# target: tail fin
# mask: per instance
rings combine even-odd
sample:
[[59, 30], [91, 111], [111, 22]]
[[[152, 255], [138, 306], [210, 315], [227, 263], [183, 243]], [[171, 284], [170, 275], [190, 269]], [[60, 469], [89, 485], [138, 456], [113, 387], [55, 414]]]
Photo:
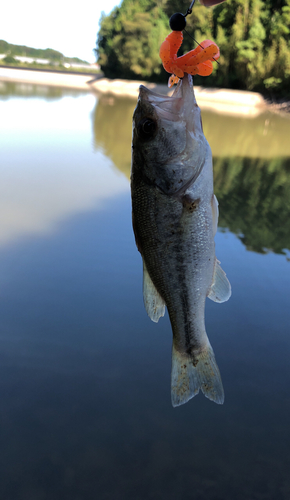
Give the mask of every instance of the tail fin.
[[207, 348], [203, 351], [193, 360], [188, 354], [178, 352], [175, 348], [173, 343], [172, 360], [171, 387], [171, 393], [172, 405], [175, 407], [185, 403], [199, 393], [200, 388], [205, 396], [211, 400], [219, 404], [223, 404], [224, 400], [224, 393], [220, 374], [211, 345], [208, 343]]

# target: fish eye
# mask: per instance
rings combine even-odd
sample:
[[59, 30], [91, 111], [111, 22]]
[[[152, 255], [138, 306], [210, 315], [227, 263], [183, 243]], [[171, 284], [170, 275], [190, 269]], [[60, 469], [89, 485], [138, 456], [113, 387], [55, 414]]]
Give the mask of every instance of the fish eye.
[[148, 140], [152, 139], [154, 135], [157, 128], [157, 125], [155, 121], [149, 118], [143, 118], [139, 123], [137, 128], [138, 134], [139, 137], [144, 140]]

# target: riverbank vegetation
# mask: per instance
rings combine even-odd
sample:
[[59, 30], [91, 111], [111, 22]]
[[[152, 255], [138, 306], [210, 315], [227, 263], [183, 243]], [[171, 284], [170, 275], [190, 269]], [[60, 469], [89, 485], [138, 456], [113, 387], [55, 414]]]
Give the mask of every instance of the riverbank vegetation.
[[38, 49], [22, 45], [17, 45], [11, 44], [4, 40], [0, 40], [0, 54], [2, 55], [0, 59], [0, 66], [14, 67], [26, 69], [37, 69], [59, 71], [64, 71], [93, 74], [100, 72], [99, 67], [90, 65], [88, 62], [75, 57], [66, 57], [60, 52], [50, 48], [44, 49]]
[[0, 40], [0, 54], [5, 54], [8, 56], [15, 58], [15, 56], [20, 56], [30, 58], [35, 58], [46, 59], [52, 62], [84, 63], [88, 64], [87, 62], [76, 57], [72, 58], [66, 57], [60, 52], [50, 48], [44, 49], [38, 49], [22, 45], [17, 45], [9, 43], [4, 40]]
[[[229, 0], [214, 8], [207, 9], [196, 2], [192, 14], [187, 17], [187, 32], [200, 42], [205, 39], [212, 39], [219, 45], [221, 52], [220, 65], [216, 64], [212, 75], [207, 78], [196, 77], [196, 84], [219, 87], [258, 91], [274, 97], [290, 96], [290, 0]], [[115, 8], [109, 15], [102, 15], [98, 35], [96, 52], [99, 64], [107, 77], [114, 78], [146, 79], [165, 82], [169, 75], [163, 70], [158, 54], [160, 45], [170, 31], [168, 21], [172, 14], [179, 11], [185, 13], [190, 2], [183, 0], [123, 0], [120, 6]], [[184, 41], [180, 55], [197, 46], [190, 37], [184, 34]]]

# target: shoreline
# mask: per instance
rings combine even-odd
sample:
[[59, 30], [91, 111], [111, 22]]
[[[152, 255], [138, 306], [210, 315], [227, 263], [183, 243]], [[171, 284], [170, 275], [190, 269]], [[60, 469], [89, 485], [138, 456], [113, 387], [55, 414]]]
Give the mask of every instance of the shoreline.
[[[98, 75], [71, 73], [57, 71], [57, 72], [41, 70], [12, 68], [0, 66], [0, 82], [13, 82], [17, 83], [60, 87], [85, 91], [103, 95], [117, 96], [137, 99], [140, 85], [144, 85], [153, 91], [165, 95], [171, 95], [174, 89], [169, 89], [166, 84], [158, 84], [150, 82], [118, 79], [112, 80], [106, 78]], [[279, 111], [279, 108], [289, 110], [289, 105], [272, 105], [267, 102], [261, 94], [254, 92], [233, 90], [229, 89], [207, 88], [198, 86], [194, 88], [197, 102], [201, 109], [206, 109], [213, 110], [218, 113], [234, 115], [239, 115], [251, 117], [257, 116], [267, 110]]]

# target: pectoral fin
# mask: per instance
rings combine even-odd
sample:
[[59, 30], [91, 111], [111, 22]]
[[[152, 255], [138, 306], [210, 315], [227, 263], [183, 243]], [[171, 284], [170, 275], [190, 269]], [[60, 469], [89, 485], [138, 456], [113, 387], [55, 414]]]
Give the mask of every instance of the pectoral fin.
[[215, 266], [214, 270], [213, 281], [207, 296], [215, 302], [221, 303], [226, 301], [230, 298], [231, 294], [231, 286], [226, 276], [226, 274], [221, 267], [219, 262], [216, 258], [215, 262]]
[[215, 195], [213, 194], [211, 202], [212, 213], [213, 223], [213, 233], [214, 237], [217, 231], [218, 223], [219, 210], [218, 207], [218, 201]]
[[146, 311], [151, 320], [157, 323], [160, 317], [164, 316], [165, 312], [165, 303], [157, 290], [150, 277], [143, 259], [143, 298]]

